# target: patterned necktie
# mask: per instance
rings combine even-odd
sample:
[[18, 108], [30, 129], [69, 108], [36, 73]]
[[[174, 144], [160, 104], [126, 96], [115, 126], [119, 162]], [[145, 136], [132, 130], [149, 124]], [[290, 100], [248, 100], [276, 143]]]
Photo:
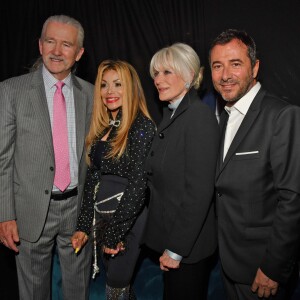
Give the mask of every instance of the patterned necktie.
[[63, 82], [59, 81], [55, 85], [57, 89], [54, 95], [53, 110], [53, 141], [55, 160], [55, 171], [54, 184], [59, 190], [64, 191], [69, 185], [71, 180], [70, 175], [70, 167], [69, 152], [68, 137], [67, 120], [66, 105], [64, 96], [62, 92]]

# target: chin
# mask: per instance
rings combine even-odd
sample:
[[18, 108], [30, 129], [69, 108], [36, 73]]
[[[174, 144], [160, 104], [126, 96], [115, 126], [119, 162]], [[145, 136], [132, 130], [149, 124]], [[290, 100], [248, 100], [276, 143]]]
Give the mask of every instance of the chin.
[[224, 94], [221, 94], [223, 99], [228, 102], [232, 102], [236, 101], [236, 96], [231, 95], [227, 93], [222, 93]]
[[170, 101], [170, 99], [165, 97], [159, 97], [159, 100], [162, 101]]

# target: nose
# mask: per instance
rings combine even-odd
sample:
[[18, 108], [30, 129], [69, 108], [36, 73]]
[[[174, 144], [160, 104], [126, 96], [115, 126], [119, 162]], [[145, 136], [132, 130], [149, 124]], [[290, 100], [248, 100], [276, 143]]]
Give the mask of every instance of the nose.
[[163, 78], [162, 78], [161, 74], [157, 74], [154, 79], [154, 83], [156, 86], [160, 84]]
[[112, 85], [108, 85], [107, 92], [109, 94], [113, 93], [114, 90]]
[[222, 79], [223, 81], [227, 81], [232, 78], [232, 74], [230, 68], [226, 67], [224, 67], [222, 73]]
[[54, 47], [53, 51], [55, 55], [59, 55], [61, 52], [61, 45], [58, 43], [56, 43]]

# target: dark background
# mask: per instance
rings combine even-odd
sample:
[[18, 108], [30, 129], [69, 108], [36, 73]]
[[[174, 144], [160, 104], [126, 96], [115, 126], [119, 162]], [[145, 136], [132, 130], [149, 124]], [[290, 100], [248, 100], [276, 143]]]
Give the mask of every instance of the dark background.
[[[67, 14], [79, 20], [85, 29], [85, 52], [78, 66], [77, 75], [93, 83], [95, 79], [98, 65], [103, 59], [118, 59], [127, 60], [137, 69], [144, 87], [150, 112], [155, 121], [159, 123], [161, 107], [148, 70], [150, 59], [156, 51], [175, 42], [183, 42], [192, 46], [200, 56], [201, 61], [205, 68], [204, 80], [200, 92], [201, 96], [212, 88], [208, 63], [208, 51], [210, 43], [214, 37], [226, 28], [234, 28], [246, 30], [256, 41], [260, 62], [259, 79], [265, 88], [292, 103], [300, 106], [300, 100], [298, 95], [300, 67], [300, 0], [294, 0], [108, 0], [10, 0], [1, 2], [0, 11], [0, 81], [26, 73], [39, 55], [38, 48], [38, 41], [43, 23], [48, 16], [55, 14]], [[0, 246], [1, 285], [0, 290], [0, 298], [4, 299], [4, 291], [13, 295], [14, 287], [5, 284], [14, 278], [13, 256]]]
[[298, 89], [300, 82], [296, 74], [300, 73], [300, 4], [300, 0], [163, 0], [9, 0], [1, 3], [0, 12], [0, 36], [1, 40], [0, 55], [0, 81], [10, 77], [26, 73], [38, 56], [38, 41], [43, 23], [48, 16], [55, 14], [67, 14], [79, 20], [85, 29], [85, 52], [78, 66], [77, 75], [93, 83], [95, 79], [98, 65], [103, 59], [118, 59], [127, 60], [137, 69], [144, 87], [151, 115], [158, 123], [160, 119], [160, 105], [148, 71], [150, 59], [156, 51], [175, 42], [183, 42], [192, 46], [199, 55], [202, 63], [205, 67], [205, 76], [200, 93], [201, 95], [211, 88], [210, 72], [207, 59], [210, 42], [223, 30], [227, 28], [234, 28], [246, 30], [257, 41], [258, 55], [261, 61], [259, 77], [264, 87], [294, 104], [300, 104]]

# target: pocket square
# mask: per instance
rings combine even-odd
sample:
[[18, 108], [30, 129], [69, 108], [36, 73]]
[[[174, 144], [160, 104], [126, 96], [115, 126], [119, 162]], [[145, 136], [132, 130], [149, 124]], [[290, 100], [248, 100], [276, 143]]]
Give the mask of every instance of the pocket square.
[[237, 153], [234, 155], [247, 155], [256, 154], [260, 152], [258, 151], [251, 151], [247, 152], [243, 152]]

